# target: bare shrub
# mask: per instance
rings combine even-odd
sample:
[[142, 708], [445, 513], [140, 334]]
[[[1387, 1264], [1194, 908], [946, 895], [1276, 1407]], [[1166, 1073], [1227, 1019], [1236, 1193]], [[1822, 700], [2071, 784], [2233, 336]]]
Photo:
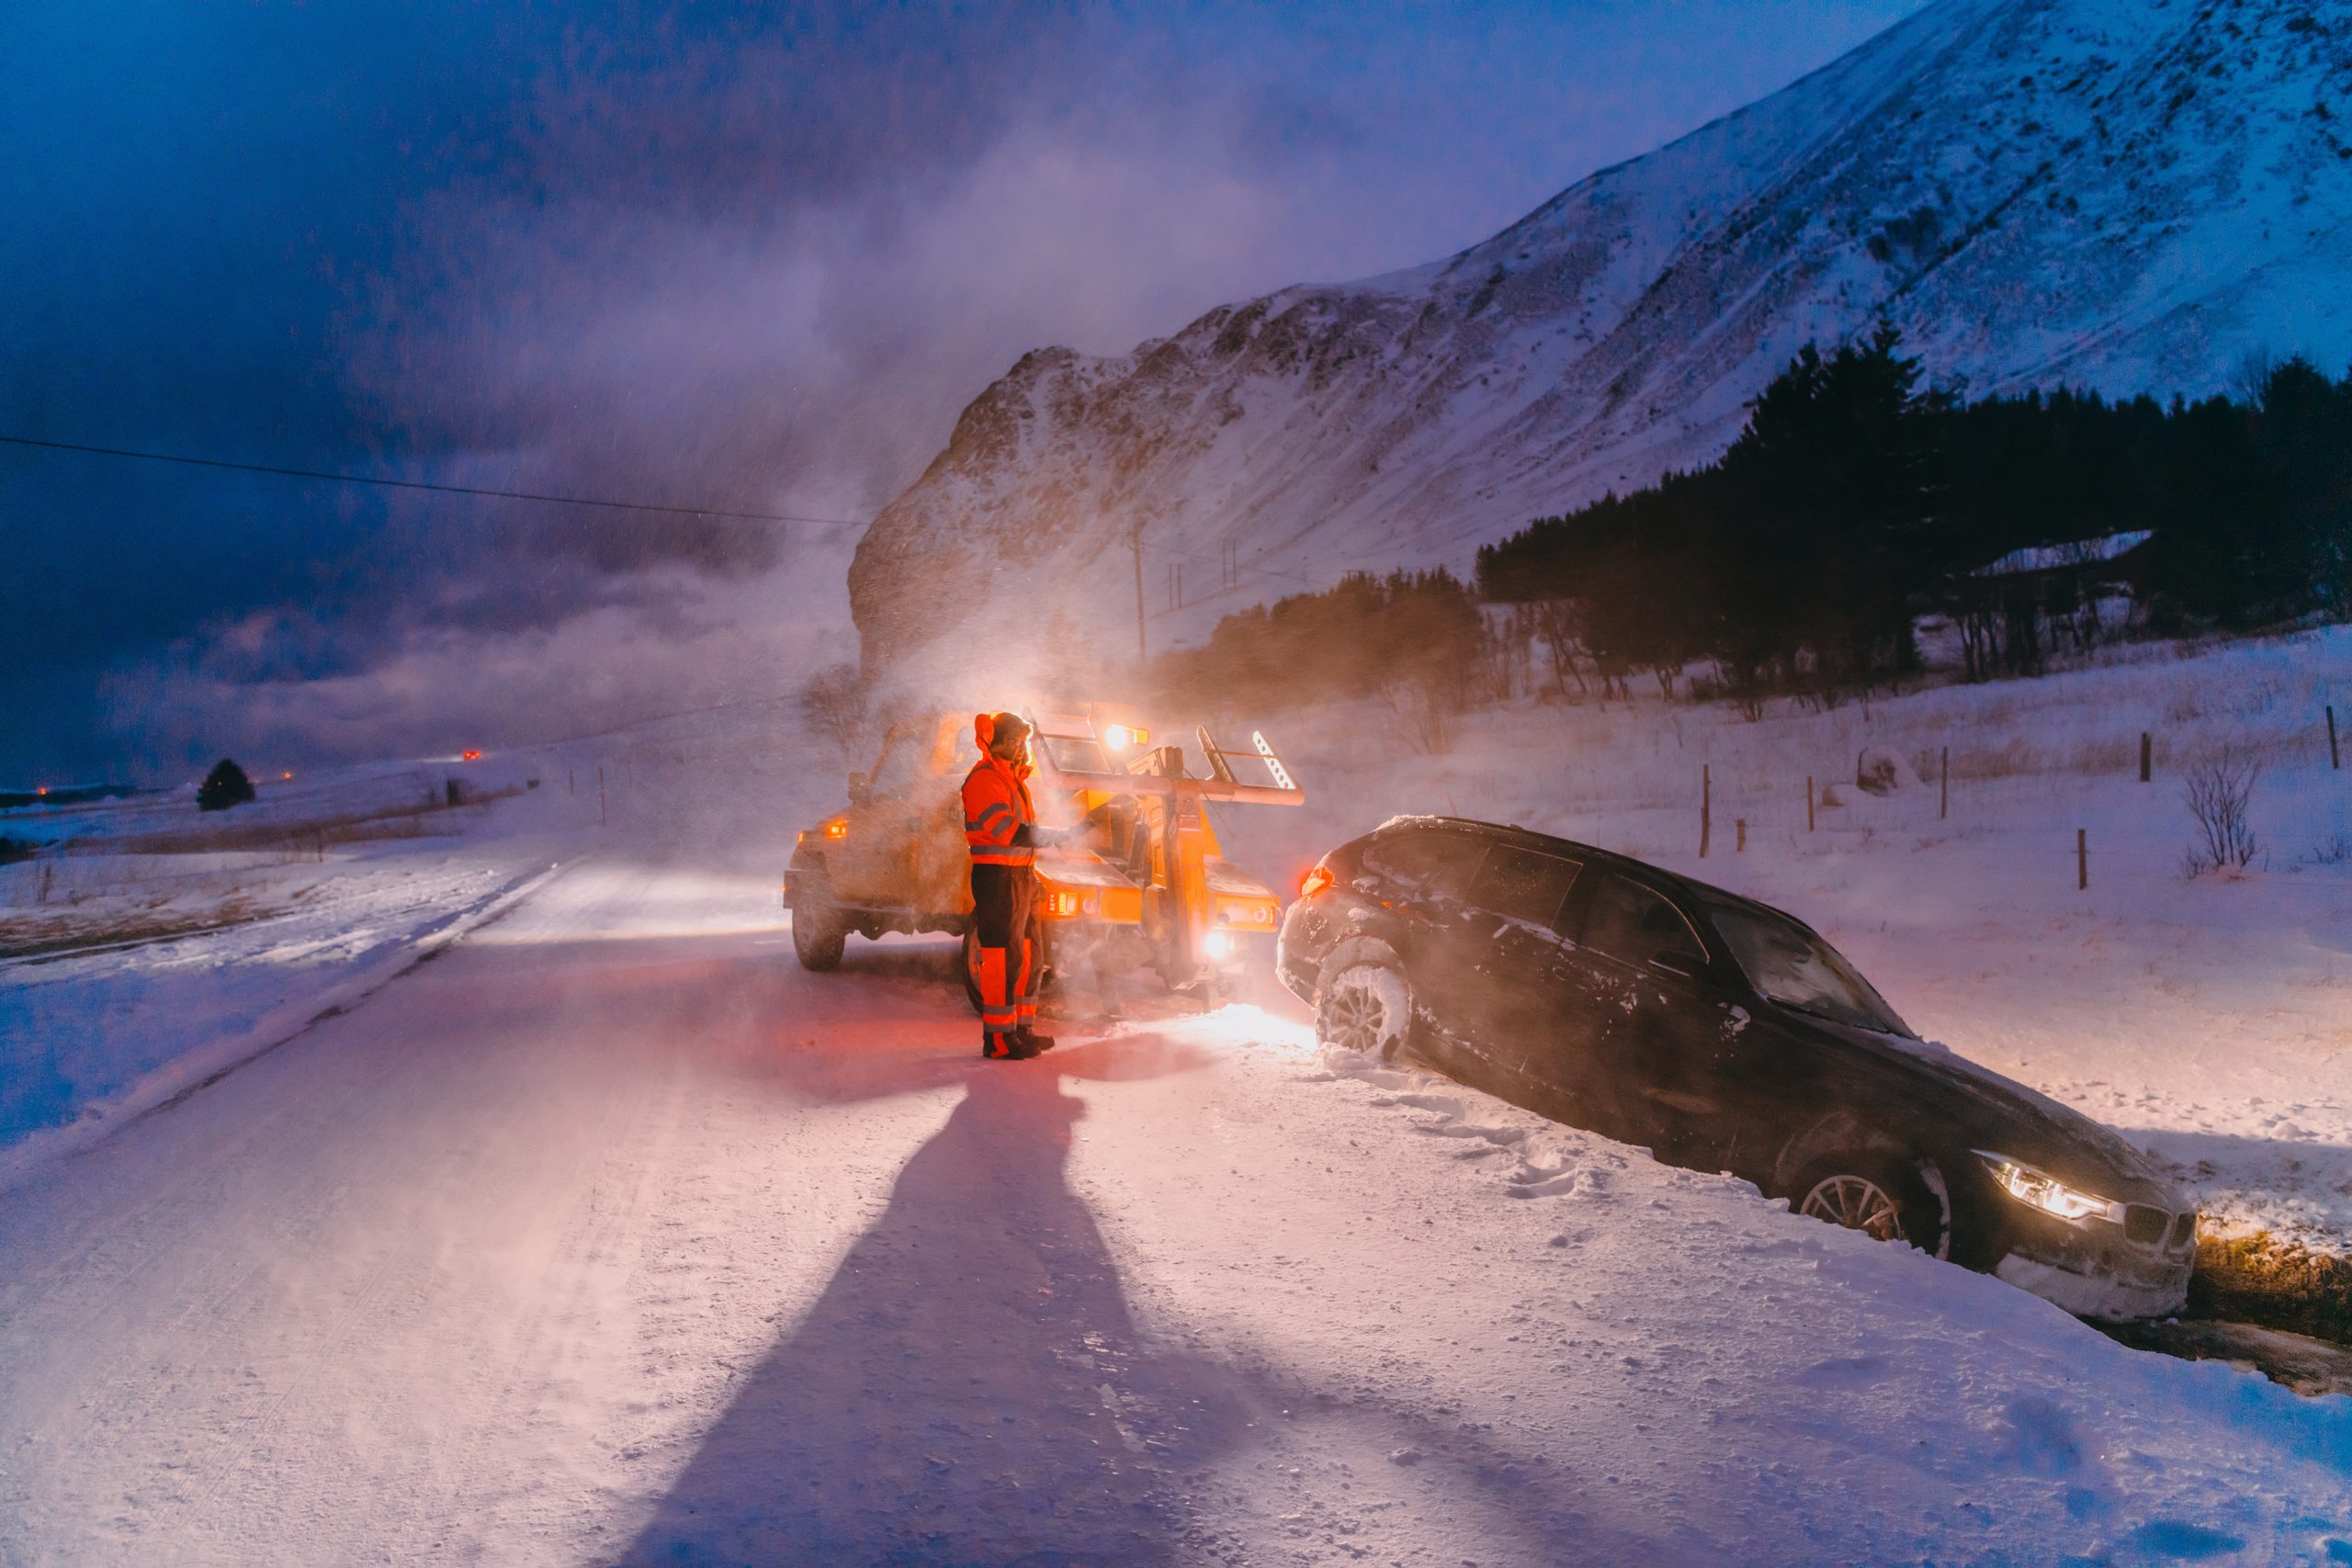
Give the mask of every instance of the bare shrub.
[[1578, 660], [1581, 649], [1581, 606], [1578, 601], [1549, 598], [1526, 606], [1534, 636], [1544, 643], [1552, 674], [1554, 694], [1565, 701], [1571, 680], [1580, 701], [1590, 694]]
[[1445, 751], [1452, 741], [1453, 718], [1468, 705], [1459, 671], [1423, 662], [1383, 678], [1377, 688], [1380, 700], [1397, 721], [1397, 729], [1410, 748], [1421, 755], [1433, 755]]
[[861, 756], [868, 714], [868, 694], [854, 666], [845, 662], [831, 665], [812, 677], [800, 694], [801, 714], [812, 728], [837, 745], [844, 767], [855, 765]]
[[2192, 875], [2201, 871], [2249, 865], [2260, 847], [2249, 822], [2249, 805], [2262, 772], [2261, 761], [2249, 751], [2235, 745], [2224, 745], [2210, 759], [2188, 771], [2184, 794], [2201, 841], [2191, 843], [2188, 865]]
[[2304, 858], [2310, 863], [2317, 865], [2338, 865], [2352, 862], [2352, 836], [2340, 831], [2332, 833], [2318, 841]]

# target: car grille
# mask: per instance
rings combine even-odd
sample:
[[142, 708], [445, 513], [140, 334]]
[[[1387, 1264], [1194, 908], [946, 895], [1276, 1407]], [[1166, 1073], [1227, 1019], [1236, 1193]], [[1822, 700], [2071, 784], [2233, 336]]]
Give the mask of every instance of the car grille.
[[2180, 1213], [2176, 1219], [2173, 1226], [2170, 1246], [2176, 1250], [2188, 1247], [2195, 1238], [2197, 1216], [2194, 1212]]
[[2174, 1224], [2174, 1216], [2165, 1210], [2149, 1205], [2132, 1204], [2126, 1207], [2124, 1228], [2127, 1238], [2134, 1244], [2152, 1247], [2162, 1243]]

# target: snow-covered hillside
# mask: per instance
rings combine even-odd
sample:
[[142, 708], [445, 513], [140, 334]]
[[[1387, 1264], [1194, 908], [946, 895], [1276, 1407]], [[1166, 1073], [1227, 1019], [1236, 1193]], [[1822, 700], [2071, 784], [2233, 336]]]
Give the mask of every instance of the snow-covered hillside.
[[[1132, 540], [1140, 529], [1155, 642], [1197, 633], [1221, 614], [1357, 567], [1452, 561], [1530, 518], [1711, 458], [1737, 433], [1744, 403], [1804, 342], [1841, 340], [1889, 317], [1939, 377], [1981, 392], [2063, 383], [2116, 392], [2217, 389], [2256, 351], [2308, 353], [2334, 371], [2352, 348], [2352, 12], [2303, 0], [1943, 0], [1828, 67], [1653, 154], [1591, 175], [1500, 234], [1442, 263], [1346, 286], [1301, 286], [1209, 314], [1115, 359], [1050, 348], [1029, 355], [967, 409], [947, 448], [868, 532], [851, 573], [853, 604], [869, 661], [896, 661], [1010, 590], [1039, 594], [1123, 650], [1133, 639]], [[1177, 567], [1184, 607], [1169, 608]]]

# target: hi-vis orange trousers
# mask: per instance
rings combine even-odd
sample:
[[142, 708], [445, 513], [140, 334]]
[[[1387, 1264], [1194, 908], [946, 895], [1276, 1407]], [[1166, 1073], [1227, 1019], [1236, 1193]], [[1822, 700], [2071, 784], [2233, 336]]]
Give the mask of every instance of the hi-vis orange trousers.
[[976, 863], [970, 868], [976, 936], [973, 979], [981, 1000], [984, 1054], [993, 1058], [1010, 1055], [1014, 1030], [1035, 1026], [1040, 976], [1035, 941], [1035, 874], [1033, 867]]

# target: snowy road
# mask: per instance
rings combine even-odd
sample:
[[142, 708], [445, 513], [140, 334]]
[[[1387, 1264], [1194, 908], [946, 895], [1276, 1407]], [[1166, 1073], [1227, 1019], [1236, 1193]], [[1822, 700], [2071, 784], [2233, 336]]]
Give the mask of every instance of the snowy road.
[[2008, 1287], [1773, 1211], [1733, 1182], [1675, 1170], [1424, 1077], [1331, 1071], [1296, 1023], [1249, 1010], [1130, 1028], [1033, 1064], [981, 1064], [937, 946], [861, 947], [830, 977], [794, 967], [764, 882], [605, 863], [568, 871], [514, 912], [303, 1038], [41, 1173], [0, 1201], [0, 1562], [1427, 1562], [2331, 1561], [2352, 1551], [2352, 1399], [2301, 1400], [2244, 1372], [2129, 1352]]

